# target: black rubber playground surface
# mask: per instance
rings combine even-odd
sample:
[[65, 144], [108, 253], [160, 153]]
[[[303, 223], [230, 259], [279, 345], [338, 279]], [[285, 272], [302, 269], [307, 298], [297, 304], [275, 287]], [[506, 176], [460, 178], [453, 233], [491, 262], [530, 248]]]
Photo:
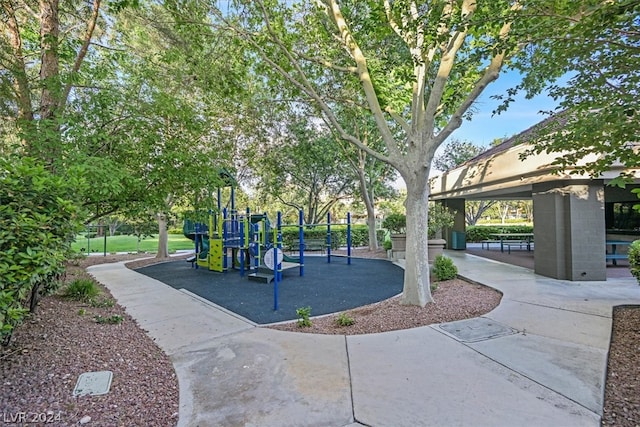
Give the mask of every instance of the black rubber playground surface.
[[158, 264], [138, 269], [138, 272], [156, 279], [177, 289], [185, 289], [248, 319], [259, 324], [265, 324], [296, 319], [296, 309], [309, 306], [313, 316], [337, 312], [383, 300], [398, 294], [402, 291], [404, 270], [387, 260], [352, 258], [352, 264], [348, 266], [346, 258], [333, 258], [329, 264], [326, 257], [309, 256], [305, 257], [304, 276], [300, 277], [298, 268], [286, 270], [282, 281], [278, 282], [278, 310], [274, 312], [274, 283], [267, 284], [248, 280], [247, 276], [242, 277], [238, 270], [230, 270], [225, 273], [212, 272], [202, 268], [196, 269], [191, 268], [191, 264], [184, 261], [177, 261]]

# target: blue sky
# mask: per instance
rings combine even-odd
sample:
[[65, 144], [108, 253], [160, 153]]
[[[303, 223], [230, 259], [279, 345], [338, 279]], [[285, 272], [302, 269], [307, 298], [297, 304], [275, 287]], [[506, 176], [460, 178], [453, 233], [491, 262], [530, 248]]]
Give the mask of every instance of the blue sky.
[[557, 106], [557, 102], [545, 95], [537, 96], [530, 100], [525, 99], [524, 96], [518, 96], [506, 112], [492, 116], [492, 112], [499, 105], [499, 101], [491, 99], [491, 95], [504, 93], [507, 89], [517, 85], [520, 77], [518, 73], [502, 74], [497, 80], [488, 86], [475, 104], [477, 111], [470, 121], [464, 121], [461, 127], [452, 134], [451, 138], [470, 141], [478, 145], [487, 146], [496, 138], [508, 137], [523, 131], [547, 117], [539, 112], [542, 110], [551, 110]]

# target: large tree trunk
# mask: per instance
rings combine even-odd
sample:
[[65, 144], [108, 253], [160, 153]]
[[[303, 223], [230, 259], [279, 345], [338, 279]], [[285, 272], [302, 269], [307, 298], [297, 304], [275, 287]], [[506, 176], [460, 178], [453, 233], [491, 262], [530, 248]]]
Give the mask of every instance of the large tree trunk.
[[405, 271], [402, 304], [423, 306], [433, 301], [430, 288], [430, 269], [428, 261], [428, 237], [427, 233], [428, 221], [428, 182], [426, 176], [411, 179], [405, 179], [407, 185], [406, 212], [407, 225], [406, 240]]
[[59, 101], [59, 68], [58, 45], [59, 33], [58, 0], [40, 0], [40, 22], [41, 26], [40, 31], [41, 56], [40, 80], [43, 85], [41, 97], [40, 114], [42, 119], [46, 120], [54, 118]]
[[42, 87], [39, 111], [40, 118], [37, 138], [32, 139], [31, 144], [36, 144], [35, 154], [47, 163], [51, 171], [55, 171], [55, 163], [60, 157], [59, 139], [60, 135], [60, 125], [57, 120], [60, 95], [59, 57], [58, 53], [59, 33], [59, 9], [58, 0], [40, 0], [40, 39], [41, 55], [40, 80]]
[[158, 227], [158, 248], [156, 258], [166, 258], [169, 256], [168, 247], [168, 235], [167, 218], [166, 214], [162, 213], [157, 213]]

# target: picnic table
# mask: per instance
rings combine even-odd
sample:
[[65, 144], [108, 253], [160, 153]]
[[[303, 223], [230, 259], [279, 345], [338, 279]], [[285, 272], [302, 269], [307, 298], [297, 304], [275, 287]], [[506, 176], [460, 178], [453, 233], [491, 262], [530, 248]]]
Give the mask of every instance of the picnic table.
[[605, 251], [605, 260], [607, 261], [612, 260], [613, 265], [617, 265], [617, 259], [628, 259], [628, 253], [617, 253], [618, 246], [626, 246], [630, 245], [633, 241], [615, 240], [606, 240], [606, 247], [612, 247], [610, 252], [607, 248]]
[[489, 235], [496, 238], [500, 242], [500, 246], [501, 252], [504, 252], [505, 243], [507, 246], [510, 253], [510, 244], [520, 244], [518, 245], [526, 244], [527, 250], [531, 252], [531, 244], [535, 233], [493, 233]]

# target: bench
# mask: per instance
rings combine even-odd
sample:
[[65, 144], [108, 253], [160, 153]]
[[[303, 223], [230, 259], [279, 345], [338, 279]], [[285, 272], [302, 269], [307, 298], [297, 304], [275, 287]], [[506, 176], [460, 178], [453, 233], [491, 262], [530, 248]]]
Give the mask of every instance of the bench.
[[[324, 253], [326, 245], [323, 239], [304, 239], [304, 251], [320, 251]], [[300, 240], [294, 240], [291, 245], [287, 249], [291, 252], [300, 250]]]
[[503, 243], [504, 247], [507, 247], [509, 255], [511, 252], [511, 247], [514, 246], [512, 247], [518, 246], [520, 250], [521, 249], [523, 248], [523, 244], [530, 252], [531, 248], [531, 244], [534, 242], [530, 242], [526, 240], [524, 240], [510, 241], [508, 240]]
[[485, 245], [486, 245], [486, 249], [489, 250], [489, 247], [490, 243], [494, 243], [499, 244], [500, 242], [500, 240], [491, 239], [481, 240], [481, 245], [482, 249], [485, 249]]
[[606, 263], [610, 260], [612, 261], [613, 265], [617, 265], [617, 260], [628, 260], [628, 254], [624, 254], [618, 253], [615, 254], [611, 253], [606, 253], [605, 258]]

